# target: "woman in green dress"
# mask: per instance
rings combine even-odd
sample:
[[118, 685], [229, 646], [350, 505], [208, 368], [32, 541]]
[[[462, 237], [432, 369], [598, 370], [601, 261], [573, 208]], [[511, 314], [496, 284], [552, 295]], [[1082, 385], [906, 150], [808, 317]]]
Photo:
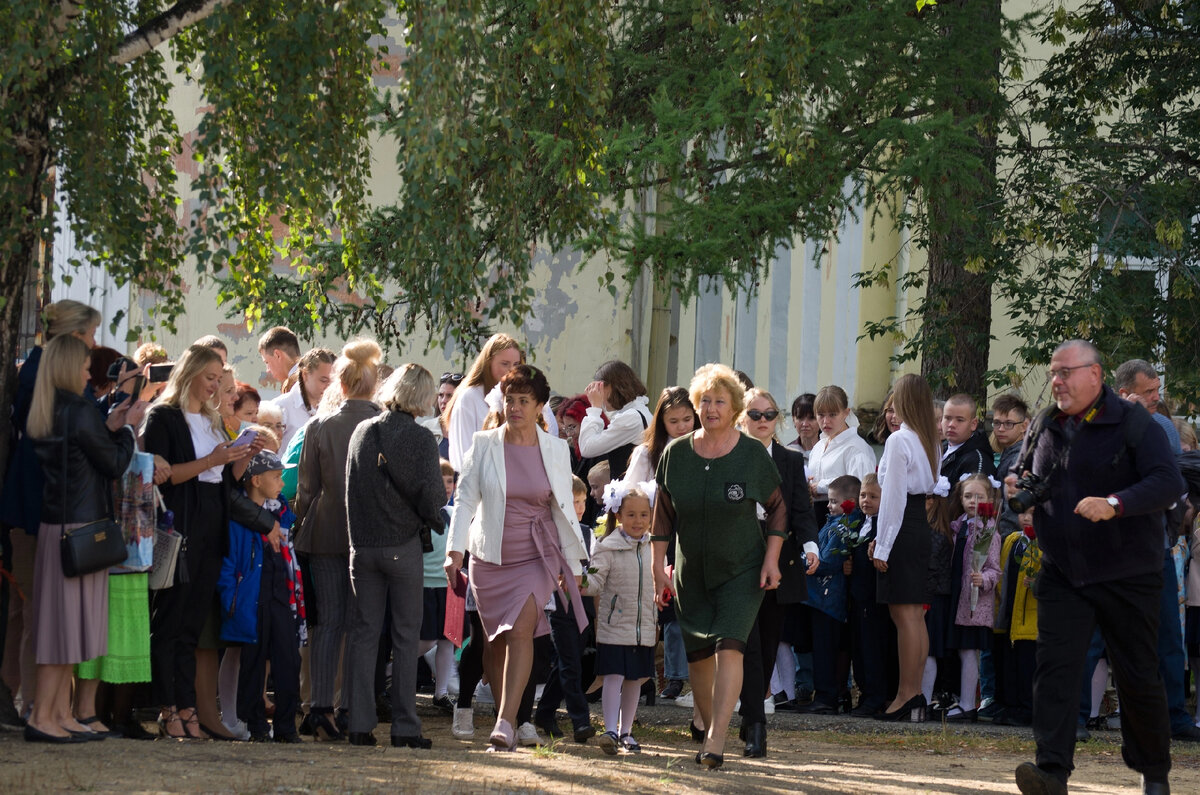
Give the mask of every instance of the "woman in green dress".
[[[712, 768], [720, 767], [729, 722], [741, 688], [743, 653], [764, 592], [780, 584], [779, 553], [786, 534], [786, 512], [780, 492], [778, 471], [762, 444], [742, 433], [735, 424], [743, 409], [744, 391], [732, 370], [722, 365], [710, 364], [698, 369], [688, 390], [701, 422], [701, 429], [673, 441], [662, 454], [657, 470], [658, 495], [653, 530], [655, 587], [660, 603], [668, 589], [674, 592], [675, 607], [683, 636], [696, 706], [707, 730], [696, 762]], [[665, 572], [666, 545], [673, 539], [676, 545], [673, 583]], [[765, 508], [767, 529], [765, 537], [758, 518], [758, 505]]]

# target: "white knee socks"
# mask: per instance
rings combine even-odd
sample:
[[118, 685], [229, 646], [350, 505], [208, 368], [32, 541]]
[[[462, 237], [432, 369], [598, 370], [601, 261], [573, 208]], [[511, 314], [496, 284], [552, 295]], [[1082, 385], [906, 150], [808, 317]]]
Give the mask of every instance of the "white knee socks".
[[963, 712], [968, 712], [975, 708], [976, 693], [979, 681], [979, 661], [978, 650], [970, 649], [962, 649], [959, 653], [961, 664], [961, 670], [959, 704]]
[[631, 733], [640, 695], [641, 686], [646, 679], [628, 680], [618, 674], [603, 676], [602, 709], [606, 730], [616, 733], [618, 737]]
[[927, 703], [932, 703], [933, 695], [933, 690], [937, 674], [937, 660], [933, 657], [927, 657], [922, 678], [922, 691]]

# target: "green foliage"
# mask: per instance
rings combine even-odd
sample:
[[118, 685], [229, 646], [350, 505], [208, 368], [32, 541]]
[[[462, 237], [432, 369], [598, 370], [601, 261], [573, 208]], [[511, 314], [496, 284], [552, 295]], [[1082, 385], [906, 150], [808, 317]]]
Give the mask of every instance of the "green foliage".
[[1111, 366], [1134, 356], [1162, 363], [1171, 394], [1194, 405], [1200, 397], [1200, 305], [1196, 300], [1200, 262], [1196, 225], [1200, 215], [1200, 58], [1200, 3], [1192, 1], [1113, 3], [1094, 0], [1072, 9], [1058, 7], [1039, 31], [1044, 42], [1061, 46], [1022, 97], [1029, 110], [1022, 126], [1014, 129], [1014, 166], [1006, 186], [1008, 213], [1001, 239], [1012, 264], [1000, 273], [998, 287], [1011, 302], [1022, 356], [1031, 362], [1045, 363], [1056, 341], [1076, 335], [1096, 340]]
[[[201, 85], [208, 108], [190, 151], [200, 167], [198, 180], [180, 183], [177, 160], [183, 153], [183, 139], [168, 106], [173, 77], [161, 47], [122, 65], [113, 62], [125, 37], [175, 5], [164, 0], [113, 1], [82, 4], [13, 0], [0, 9], [0, 108], [6, 132], [0, 141], [0, 252], [8, 278], [22, 280], [36, 265], [36, 241], [53, 238], [52, 172], [69, 198], [68, 217], [82, 258], [104, 266], [117, 284], [129, 283], [158, 296], [148, 307], [150, 325], [170, 326], [187, 309], [180, 264], [186, 254], [195, 254], [203, 271], [218, 273], [247, 300], [239, 307], [254, 319], [269, 302], [263, 288], [277, 259], [294, 260], [311, 246], [340, 234], [345, 244], [343, 276], [357, 271], [353, 233], [363, 213], [369, 158], [366, 138], [376, 49], [369, 37], [379, 32], [386, 4], [380, 0], [296, 1], [252, 0], [230, 3], [172, 40], [176, 63]], [[179, 188], [198, 191], [199, 204], [187, 218]]]

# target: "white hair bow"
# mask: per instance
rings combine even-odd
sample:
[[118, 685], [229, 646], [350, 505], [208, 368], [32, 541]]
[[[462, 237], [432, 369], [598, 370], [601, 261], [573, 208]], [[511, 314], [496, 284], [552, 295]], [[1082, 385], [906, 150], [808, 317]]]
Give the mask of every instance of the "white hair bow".
[[1000, 490], [1002, 483], [990, 475], [989, 474], [988, 480], [993, 489]]
[[625, 499], [633, 490], [637, 489], [645, 493], [653, 507], [656, 494], [657, 485], [655, 481], [638, 482], [618, 480], [608, 482], [604, 490], [603, 503], [606, 510], [614, 514], [618, 513]]
[[949, 496], [951, 487], [948, 478], [944, 475], [939, 477], [939, 478], [933, 489], [932, 493], [936, 496], [945, 497]]

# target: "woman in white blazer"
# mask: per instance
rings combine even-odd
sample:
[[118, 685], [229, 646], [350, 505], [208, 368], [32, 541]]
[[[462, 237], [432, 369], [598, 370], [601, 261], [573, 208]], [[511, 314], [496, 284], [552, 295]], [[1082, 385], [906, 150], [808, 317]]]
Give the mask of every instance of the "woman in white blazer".
[[457, 583], [465, 551], [471, 554], [471, 585], [487, 640], [483, 662], [498, 705], [498, 718], [490, 738], [492, 750], [507, 751], [515, 749], [513, 723], [532, 668], [534, 637], [550, 633], [543, 609], [554, 589], [566, 586], [578, 620], [587, 626], [577, 586], [586, 554], [574, 513], [569, 450], [564, 441], [541, 430], [536, 423], [551, 392], [544, 376], [537, 368], [519, 364], [500, 380], [506, 424], [495, 429], [476, 433], [463, 464], [448, 541], [445, 568], [451, 588]]

